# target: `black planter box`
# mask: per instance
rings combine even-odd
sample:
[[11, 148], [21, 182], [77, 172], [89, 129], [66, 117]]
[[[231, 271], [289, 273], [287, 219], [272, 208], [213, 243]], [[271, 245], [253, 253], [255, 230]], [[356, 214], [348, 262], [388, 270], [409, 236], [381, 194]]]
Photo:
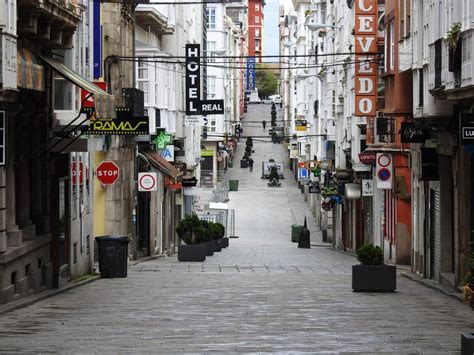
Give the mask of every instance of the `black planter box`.
[[222, 249], [222, 238], [220, 238], [215, 240], [214, 241], [214, 251], [216, 252], [220, 252]]
[[352, 287], [354, 291], [363, 291], [392, 292], [396, 290], [396, 266], [388, 265], [352, 265]]
[[223, 239], [222, 237], [222, 248], [227, 248], [229, 245], [229, 239], [228, 237], [224, 237]]
[[246, 159], [241, 159], [240, 162], [240, 167], [243, 168], [248, 168], [248, 160]]
[[214, 241], [209, 241], [207, 242], [203, 242], [202, 245], [203, 243], [206, 247], [206, 256], [212, 256], [214, 253], [215, 246], [214, 245]]
[[194, 245], [179, 245], [178, 248], [178, 260], [181, 261], [204, 261], [206, 258], [206, 246], [203, 244], [196, 244]]
[[461, 355], [472, 355], [474, 352], [474, 333], [462, 333], [461, 336]]

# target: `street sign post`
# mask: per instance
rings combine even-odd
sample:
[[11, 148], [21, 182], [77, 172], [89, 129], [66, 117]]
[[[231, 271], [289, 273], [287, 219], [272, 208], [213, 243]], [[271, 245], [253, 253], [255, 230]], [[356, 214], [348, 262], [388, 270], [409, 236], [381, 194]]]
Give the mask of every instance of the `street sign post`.
[[97, 178], [101, 184], [106, 185], [113, 185], [119, 178], [120, 174], [120, 170], [119, 168], [114, 162], [110, 161], [105, 161], [101, 163], [100, 163], [96, 170], [96, 174]]

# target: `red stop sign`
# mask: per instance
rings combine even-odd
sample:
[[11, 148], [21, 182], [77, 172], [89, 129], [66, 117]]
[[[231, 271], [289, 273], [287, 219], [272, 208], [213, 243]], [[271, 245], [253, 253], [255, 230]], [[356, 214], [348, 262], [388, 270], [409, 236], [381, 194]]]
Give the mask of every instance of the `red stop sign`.
[[118, 179], [119, 178], [120, 170], [119, 168], [114, 162], [110, 161], [104, 161], [97, 167], [96, 172], [97, 179], [104, 185], [111, 185], [115, 183]]

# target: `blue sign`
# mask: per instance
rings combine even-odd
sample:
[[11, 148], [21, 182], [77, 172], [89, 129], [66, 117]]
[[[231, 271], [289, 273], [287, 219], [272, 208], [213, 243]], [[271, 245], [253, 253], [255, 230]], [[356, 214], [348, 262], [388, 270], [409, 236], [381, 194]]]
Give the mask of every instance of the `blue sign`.
[[247, 68], [246, 73], [247, 81], [246, 90], [248, 91], [252, 91], [256, 89], [256, 61], [255, 57], [250, 57], [248, 58], [247, 59]]
[[94, 0], [93, 5], [93, 24], [92, 28], [93, 34], [93, 79], [100, 79], [102, 75], [102, 37], [101, 14], [101, 0]]
[[298, 171], [298, 179], [301, 180], [308, 179], [309, 175], [309, 170], [306, 168], [299, 168]]

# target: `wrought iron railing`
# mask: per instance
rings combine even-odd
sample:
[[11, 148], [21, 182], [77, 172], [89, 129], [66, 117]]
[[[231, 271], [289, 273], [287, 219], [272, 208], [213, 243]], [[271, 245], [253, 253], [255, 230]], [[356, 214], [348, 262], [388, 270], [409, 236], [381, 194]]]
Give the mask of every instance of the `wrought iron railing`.
[[378, 143], [395, 143], [396, 129], [396, 121], [395, 117], [385, 116], [378, 116], [376, 119], [376, 134], [378, 138]]

